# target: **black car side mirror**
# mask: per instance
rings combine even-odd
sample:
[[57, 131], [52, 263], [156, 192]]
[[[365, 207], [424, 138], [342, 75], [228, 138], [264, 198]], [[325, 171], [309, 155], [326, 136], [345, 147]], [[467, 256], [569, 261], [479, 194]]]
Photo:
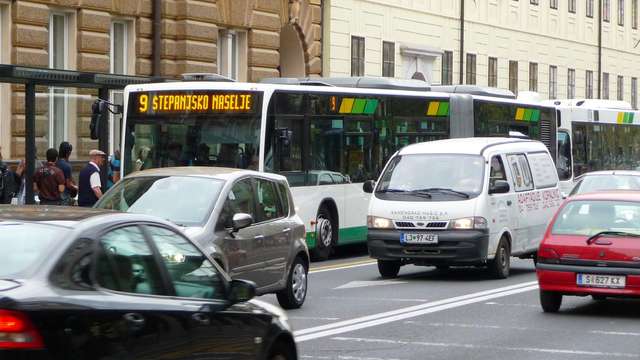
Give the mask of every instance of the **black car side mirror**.
[[363, 191], [366, 193], [373, 193], [374, 189], [376, 184], [374, 180], [368, 180], [363, 183]]
[[233, 216], [232, 221], [232, 227], [234, 232], [236, 232], [251, 225], [254, 221], [252, 216], [250, 214], [242, 213], [237, 213]]
[[230, 284], [228, 300], [233, 304], [241, 302], [245, 302], [250, 300], [255, 297], [256, 291], [256, 286], [253, 282], [245, 280], [232, 280]]
[[493, 185], [490, 186], [489, 190], [489, 194], [495, 194], [508, 193], [510, 190], [510, 186], [508, 182], [504, 180], [496, 180]]

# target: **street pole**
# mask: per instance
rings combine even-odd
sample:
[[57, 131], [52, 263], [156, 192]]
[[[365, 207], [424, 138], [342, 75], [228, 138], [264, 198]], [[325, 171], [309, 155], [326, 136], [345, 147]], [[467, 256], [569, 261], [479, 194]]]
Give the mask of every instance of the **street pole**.
[[[98, 148], [106, 154], [107, 154], [107, 160], [110, 153], [109, 152], [109, 141], [110, 115], [105, 113], [105, 118], [101, 119], [99, 129], [99, 141]], [[102, 189], [103, 194], [107, 189], [108, 165], [106, 160], [100, 170], [100, 174]], [[99, 89], [98, 98], [106, 101], [110, 100], [108, 88], [103, 87]]]
[[598, 99], [602, 99], [602, 0], [599, 0], [598, 3], [598, 59]]
[[[33, 177], [35, 169], [36, 153], [35, 128], [36, 126], [35, 121], [36, 93], [35, 84], [30, 82], [25, 85], [25, 144], [26, 162], [23, 176], [25, 176], [25, 204], [31, 205], [35, 204], [33, 184]], [[61, 119], [53, 119], [56, 120], [63, 120]]]
[[465, 0], [460, 0], [460, 51], [459, 62], [460, 66], [459, 79], [459, 84], [464, 84], [463, 79], [464, 79], [463, 75], [464, 65], [464, 32], [465, 16], [464, 12], [465, 8]]

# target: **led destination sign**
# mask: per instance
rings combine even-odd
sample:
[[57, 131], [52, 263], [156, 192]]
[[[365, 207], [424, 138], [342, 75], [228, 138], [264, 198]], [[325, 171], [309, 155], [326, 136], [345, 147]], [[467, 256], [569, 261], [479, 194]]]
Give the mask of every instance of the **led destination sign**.
[[134, 96], [134, 109], [139, 113], [159, 114], [166, 113], [186, 112], [209, 113], [249, 113], [255, 111], [255, 104], [257, 100], [255, 93], [239, 92], [172, 92], [145, 92], [139, 93]]

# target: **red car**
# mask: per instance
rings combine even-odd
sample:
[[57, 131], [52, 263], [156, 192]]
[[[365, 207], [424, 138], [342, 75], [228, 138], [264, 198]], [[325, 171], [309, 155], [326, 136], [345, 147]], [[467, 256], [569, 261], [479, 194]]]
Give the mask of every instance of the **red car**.
[[608, 191], [581, 195], [569, 198], [560, 208], [549, 225], [538, 251], [537, 274], [539, 284], [541, 306], [545, 312], [557, 312], [561, 305], [563, 295], [582, 296], [590, 295], [598, 301], [610, 296], [625, 297], [640, 297], [640, 192], [630, 191]]

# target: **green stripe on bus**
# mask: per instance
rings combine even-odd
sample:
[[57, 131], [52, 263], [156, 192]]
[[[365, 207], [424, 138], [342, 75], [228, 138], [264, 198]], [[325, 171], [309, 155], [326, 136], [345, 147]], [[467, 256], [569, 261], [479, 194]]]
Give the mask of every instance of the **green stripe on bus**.
[[364, 110], [364, 114], [369, 115], [370, 115], [374, 114], [377, 109], [378, 105], [378, 100], [376, 99], [368, 99]]
[[632, 122], [631, 113], [625, 113], [624, 116], [624, 123], [627, 124], [633, 123]]
[[367, 100], [365, 99], [356, 99], [353, 106], [351, 113], [352, 114], [362, 114], [366, 105]]
[[449, 115], [449, 102], [441, 102], [438, 108], [437, 116], [445, 116]]
[[634, 113], [630, 113], [630, 123], [633, 123], [634, 121], [634, 115], [635, 115]]
[[[344, 228], [339, 230], [339, 239], [338, 245], [342, 245], [349, 244], [366, 242], [368, 229], [367, 230], [367, 226], [356, 227]], [[315, 248], [317, 243], [316, 234], [315, 232], [306, 232], [306, 242], [309, 249]]]
[[526, 121], [531, 121], [533, 110], [531, 109], [525, 109], [524, 117], [523, 120]]
[[541, 112], [539, 109], [535, 109], [534, 111], [533, 109], [533, 113], [531, 121], [534, 122], [538, 122], [540, 120], [540, 116]]
[[308, 248], [315, 248], [316, 244], [316, 233], [314, 232], [307, 232], [306, 235], [306, 241]]

